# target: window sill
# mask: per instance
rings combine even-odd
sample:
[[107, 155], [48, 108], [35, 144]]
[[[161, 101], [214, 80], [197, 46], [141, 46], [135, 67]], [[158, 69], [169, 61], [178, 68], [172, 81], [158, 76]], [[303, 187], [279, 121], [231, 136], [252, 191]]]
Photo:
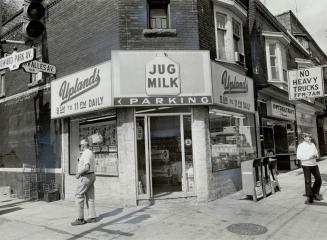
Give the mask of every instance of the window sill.
[[27, 84], [28, 87], [31, 88], [37, 86], [38, 86], [44, 83], [44, 81], [42, 80], [38, 80], [40, 81], [35, 81]]
[[216, 58], [215, 61], [219, 63], [228, 64], [240, 69], [241, 69], [241, 70], [246, 72], [249, 69], [245, 67], [247, 66], [238, 63], [234, 61], [231, 61], [219, 59]]
[[144, 29], [143, 31], [143, 35], [146, 37], [176, 37], [177, 35], [177, 30], [175, 29]]

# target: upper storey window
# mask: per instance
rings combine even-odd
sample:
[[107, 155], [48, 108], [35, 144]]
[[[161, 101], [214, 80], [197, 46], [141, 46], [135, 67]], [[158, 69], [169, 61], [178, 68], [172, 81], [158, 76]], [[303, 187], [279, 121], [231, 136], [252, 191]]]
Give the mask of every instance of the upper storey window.
[[167, 0], [149, 0], [148, 2], [149, 16], [149, 27], [152, 29], [168, 29], [169, 27], [169, 1]]
[[217, 60], [232, 62], [244, 65], [244, 54], [243, 31], [243, 24], [245, 23], [247, 14], [246, 10], [233, 0], [224, 1], [220, 0], [214, 0], [215, 24], [215, 28], [217, 56]]
[[[285, 46], [290, 42], [289, 38], [280, 32], [262, 32], [263, 36], [265, 37], [266, 57], [267, 67], [268, 81], [273, 82], [280, 82], [286, 85], [288, 80], [287, 77], [287, 67], [286, 54], [286, 50]], [[285, 86], [280, 86], [283, 87]]]
[[0, 97], [4, 97], [5, 95], [5, 71], [0, 71]]

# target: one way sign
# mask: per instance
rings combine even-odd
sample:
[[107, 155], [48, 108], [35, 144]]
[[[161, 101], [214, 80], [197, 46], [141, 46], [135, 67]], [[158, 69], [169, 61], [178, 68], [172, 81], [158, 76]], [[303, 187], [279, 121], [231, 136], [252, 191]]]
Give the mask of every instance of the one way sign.
[[33, 73], [35, 74], [39, 72], [44, 72], [52, 74], [56, 74], [56, 67], [53, 65], [48, 64], [43, 62], [41, 62], [34, 60], [35, 61], [28, 62], [23, 64], [22, 66], [26, 72]]

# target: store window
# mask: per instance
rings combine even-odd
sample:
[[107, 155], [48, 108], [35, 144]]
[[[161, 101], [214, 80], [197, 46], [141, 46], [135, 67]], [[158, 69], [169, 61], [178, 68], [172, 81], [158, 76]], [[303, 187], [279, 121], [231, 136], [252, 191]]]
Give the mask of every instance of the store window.
[[169, 1], [167, 0], [150, 0], [148, 1], [149, 21], [149, 27], [152, 29], [168, 29], [169, 27]]
[[[214, 13], [215, 21], [215, 29], [216, 41], [217, 55], [217, 59], [230, 62], [234, 62], [241, 65], [244, 65], [244, 57], [243, 34], [242, 27], [243, 23], [240, 16], [247, 16], [242, 10], [240, 14], [235, 14], [241, 7], [233, 9], [236, 11], [232, 11], [229, 9], [224, 8], [223, 2], [220, 6], [219, 0], [214, 7], [215, 15]], [[238, 5], [234, 1], [234, 6]]]
[[93, 152], [95, 156], [95, 174], [99, 175], [118, 176], [118, 154], [117, 133], [116, 114], [113, 114], [105, 116], [83, 120], [71, 120], [70, 137], [70, 174], [75, 174], [77, 170], [78, 159], [81, 153], [79, 142], [83, 139], [88, 139], [90, 144], [90, 148]]
[[264, 155], [267, 156], [269, 152], [273, 152], [275, 154], [296, 154], [296, 143], [295, 126], [293, 123], [262, 118], [262, 126], [261, 128], [263, 137], [263, 141]]
[[0, 71], [0, 97], [4, 97], [5, 95], [5, 71]]
[[236, 168], [240, 167], [242, 161], [257, 157], [254, 116], [253, 114], [245, 114], [220, 110], [212, 107], [209, 112], [211, 149], [212, 165], [214, 171]]

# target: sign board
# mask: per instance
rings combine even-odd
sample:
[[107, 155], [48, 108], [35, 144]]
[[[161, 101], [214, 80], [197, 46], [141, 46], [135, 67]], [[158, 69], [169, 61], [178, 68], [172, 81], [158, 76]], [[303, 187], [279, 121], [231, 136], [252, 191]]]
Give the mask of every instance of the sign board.
[[113, 106], [112, 105], [111, 86], [111, 62], [109, 61], [103, 63], [53, 81], [51, 83], [51, 119], [60, 118], [93, 111]]
[[315, 98], [324, 96], [324, 88], [322, 72], [322, 67], [321, 66], [317, 67], [296, 70], [288, 71], [288, 75], [289, 99], [292, 100], [308, 98]]
[[20, 65], [23, 63], [30, 61], [34, 59], [34, 48], [32, 48], [19, 52], [14, 51], [11, 55], [5, 57], [0, 59], [0, 70], [8, 68], [12, 71], [15, 70], [19, 69]]
[[212, 75], [213, 88], [214, 104], [220, 105], [249, 112], [254, 112], [254, 102], [253, 81], [252, 79], [224, 67], [217, 63], [212, 61], [211, 63]]
[[147, 51], [112, 51], [112, 67], [114, 102], [114, 106], [149, 106], [194, 105], [207, 105], [212, 104], [212, 87], [211, 78], [210, 59], [208, 51], [172, 51], [149, 50]]
[[179, 69], [179, 65], [164, 55], [158, 56], [146, 64], [146, 91], [147, 95], [151, 96], [156, 95], [178, 95], [180, 92], [180, 84]]
[[32, 61], [22, 64], [23, 69], [27, 72], [35, 74], [39, 72], [43, 72], [52, 74], [56, 74], [56, 67], [47, 63], [41, 62], [35, 60], [33, 61]]
[[289, 106], [285, 104], [278, 102], [274, 100], [269, 100], [271, 101], [267, 101], [267, 115], [269, 116], [286, 119], [287, 120], [295, 121], [295, 107], [293, 106]]

